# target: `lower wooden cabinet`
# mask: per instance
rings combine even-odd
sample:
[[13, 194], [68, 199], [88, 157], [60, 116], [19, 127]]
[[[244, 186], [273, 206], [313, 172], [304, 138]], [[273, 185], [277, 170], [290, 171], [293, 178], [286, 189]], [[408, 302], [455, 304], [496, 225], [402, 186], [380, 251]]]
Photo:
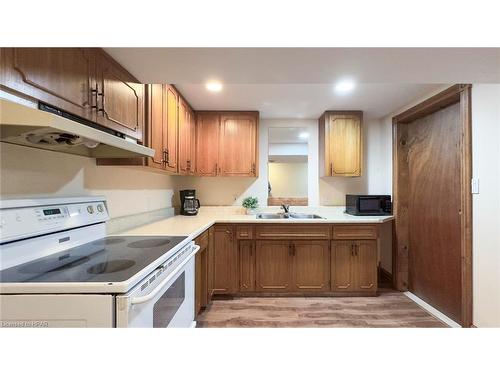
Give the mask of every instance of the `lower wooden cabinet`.
[[241, 240], [238, 245], [239, 249], [239, 290], [242, 292], [250, 292], [255, 290], [255, 245], [254, 241], [245, 240]]
[[208, 304], [211, 297], [209, 289], [209, 251], [208, 230], [195, 239], [195, 242], [200, 248], [195, 258], [195, 316], [199, 314], [202, 308], [205, 308]]
[[237, 288], [237, 251], [235, 246], [234, 233], [234, 229], [232, 225], [215, 225], [214, 230], [214, 269], [213, 288], [214, 294], [230, 294], [235, 292]]
[[[213, 290], [213, 294], [273, 294], [288, 293], [292, 295], [335, 295], [339, 294], [372, 295], [377, 292], [377, 239], [329, 240], [330, 232], [321, 226], [301, 228], [302, 232], [287, 239], [278, 238], [258, 239], [263, 232], [256, 226], [246, 225], [217, 224], [209, 230], [209, 242], [206, 260], [208, 277], [207, 282], [208, 290]], [[307, 234], [322, 232], [327, 239], [306, 239]], [[201, 258], [199, 267], [204, 267]], [[280, 229], [284, 225], [277, 225]], [[278, 230], [278, 234], [284, 233]]]
[[332, 241], [331, 250], [332, 291], [341, 291], [368, 292], [377, 290], [377, 244], [376, 240], [363, 240], [361, 241]]
[[292, 250], [291, 243], [287, 241], [256, 241], [256, 285], [255, 289], [258, 291], [275, 292], [279, 292], [290, 291], [291, 287], [291, 252]]
[[292, 244], [292, 290], [301, 292], [312, 291], [328, 291], [330, 288], [330, 253], [328, 241], [293, 241]]
[[271, 292], [305, 292], [310, 291], [314, 292], [325, 291], [329, 291], [330, 271], [330, 266], [329, 241], [256, 241], [256, 263], [255, 267], [256, 277], [256, 290]]

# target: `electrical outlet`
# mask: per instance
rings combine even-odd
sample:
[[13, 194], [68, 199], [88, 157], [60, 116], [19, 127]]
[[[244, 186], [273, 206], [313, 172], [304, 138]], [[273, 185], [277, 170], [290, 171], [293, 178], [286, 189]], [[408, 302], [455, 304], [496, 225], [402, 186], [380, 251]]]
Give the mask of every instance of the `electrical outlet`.
[[479, 194], [479, 179], [476, 178], [472, 178], [471, 181], [471, 193], [474, 194]]

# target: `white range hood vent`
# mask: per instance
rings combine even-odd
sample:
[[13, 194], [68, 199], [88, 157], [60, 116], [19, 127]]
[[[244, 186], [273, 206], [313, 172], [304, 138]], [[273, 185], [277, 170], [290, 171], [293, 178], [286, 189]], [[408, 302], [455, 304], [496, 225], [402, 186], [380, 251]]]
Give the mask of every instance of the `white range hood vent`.
[[153, 156], [155, 150], [138, 144], [133, 140], [128, 140], [115, 135], [58, 115], [2, 99], [0, 99], [0, 141], [14, 144], [95, 158], [129, 158]]

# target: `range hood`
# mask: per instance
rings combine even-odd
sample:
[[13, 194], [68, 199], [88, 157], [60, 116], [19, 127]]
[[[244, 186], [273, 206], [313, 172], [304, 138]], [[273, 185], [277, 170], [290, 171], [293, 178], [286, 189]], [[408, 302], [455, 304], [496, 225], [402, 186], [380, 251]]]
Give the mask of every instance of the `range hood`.
[[123, 138], [61, 116], [2, 99], [0, 99], [0, 141], [14, 144], [95, 158], [128, 158], [153, 156], [155, 151], [152, 149], [138, 144], [134, 141]]

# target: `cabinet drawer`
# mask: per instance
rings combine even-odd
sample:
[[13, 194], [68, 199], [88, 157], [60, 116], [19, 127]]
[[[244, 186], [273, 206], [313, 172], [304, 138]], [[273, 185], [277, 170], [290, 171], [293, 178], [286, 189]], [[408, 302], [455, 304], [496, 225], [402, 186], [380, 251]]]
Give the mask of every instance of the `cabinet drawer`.
[[200, 246], [201, 249], [204, 249], [208, 247], [208, 231], [206, 231], [201, 234], [195, 239], [195, 243]]
[[236, 238], [239, 239], [252, 239], [254, 238], [253, 231], [253, 227], [251, 226], [237, 226], [236, 229]]
[[378, 235], [377, 225], [333, 225], [333, 239], [376, 239]]
[[330, 239], [330, 226], [326, 225], [302, 225], [286, 224], [284, 225], [266, 225], [256, 226], [255, 230], [257, 239]]

